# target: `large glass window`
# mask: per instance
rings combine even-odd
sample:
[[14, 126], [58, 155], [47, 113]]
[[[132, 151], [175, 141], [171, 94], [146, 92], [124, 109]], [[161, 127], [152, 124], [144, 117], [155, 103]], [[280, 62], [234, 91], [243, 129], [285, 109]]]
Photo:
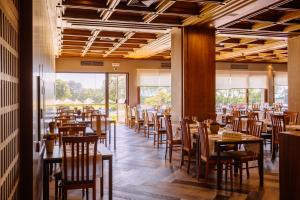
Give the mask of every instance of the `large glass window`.
[[283, 106], [287, 106], [288, 102], [288, 80], [287, 73], [285, 72], [275, 72], [274, 82], [275, 88], [274, 86], [275, 92], [275, 103], [280, 103], [285, 105]]
[[81, 107], [87, 105], [92, 106], [96, 109], [100, 109], [105, 114], [105, 74], [100, 74], [78, 73], [56, 73], [56, 105], [59, 106]]
[[216, 101], [217, 107], [224, 107], [233, 106], [242, 107], [246, 107], [246, 105], [250, 106], [254, 103], [263, 104], [264, 102], [264, 92], [267, 87], [267, 75], [262, 72], [254, 72], [244, 71], [246, 72], [238, 71], [217, 71], [216, 80]]
[[137, 83], [139, 87], [140, 99], [140, 104], [144, 105], [148, 107], [165, 106], [170, 106], [171, 104], [171, 74], [170, 70], [145, 69], [139, 69], [141, 70], [137, 70], [137, 79], [138, 77]]

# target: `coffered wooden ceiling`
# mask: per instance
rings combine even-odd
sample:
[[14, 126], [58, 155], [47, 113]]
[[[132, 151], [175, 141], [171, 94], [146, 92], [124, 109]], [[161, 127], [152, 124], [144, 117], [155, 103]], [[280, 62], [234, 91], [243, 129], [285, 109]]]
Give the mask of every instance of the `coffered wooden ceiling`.
[[62, 0], [57, 7], [58, 20], [57, 20], [59, 44], [58, 55], [64, 57], [71, 57], [114, 58], [118, 59], [129, 58], [170, 59], [171, 36], [170, 32], [172, 28], [192, 25], [199, 26], [213, 26], [217, 29], [216, 48], [216, 60], [221, 61], [252, 62], [287, 62], [287, 38], [300, 35], [300, 0], [294, 0]]

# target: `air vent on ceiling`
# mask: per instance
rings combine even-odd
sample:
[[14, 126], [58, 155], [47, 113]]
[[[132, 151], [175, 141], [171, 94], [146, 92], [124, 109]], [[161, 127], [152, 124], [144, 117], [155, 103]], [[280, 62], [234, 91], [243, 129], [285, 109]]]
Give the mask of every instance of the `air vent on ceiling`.
[[165, 62], [161, 63], [161, 68], [166, 68], [170, 69], [171, 67], [171, 63], [169, 62]]
[[80, 64], [82, 66], [104, 66], [104, 62], [102, 61], [81, 61]]
[[127, 6], [131, 6], [144, 7], [149, 7], [158, 0], [129, 0], [127, 4]]
[[246, 70], [248, 69], [248, 65], [242, 64], [231, 64], [231, 69], [235, 69]]

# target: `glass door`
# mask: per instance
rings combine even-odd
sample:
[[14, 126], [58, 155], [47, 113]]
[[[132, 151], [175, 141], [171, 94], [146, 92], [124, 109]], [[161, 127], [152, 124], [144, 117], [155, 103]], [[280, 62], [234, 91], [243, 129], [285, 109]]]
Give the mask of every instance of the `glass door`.
[[125, 110], [128, 100], [128, 74], [110, 73], [108, 75], [108, 109], [110, 118], [114, 119], [119, 123], [125, 123]]

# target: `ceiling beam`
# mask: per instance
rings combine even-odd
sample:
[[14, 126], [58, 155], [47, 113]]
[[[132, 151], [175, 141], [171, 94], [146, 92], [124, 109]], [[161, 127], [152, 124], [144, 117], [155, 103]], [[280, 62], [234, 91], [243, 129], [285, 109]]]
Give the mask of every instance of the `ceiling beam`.
[[95, 41], [98, 36], [100, 32], [100, 30], [96, 30], [92, 32], [92, 35], [90, 39], [89, 37], [89, 41], [88, 41], [86, 46], [85, 46], [83, 51], [81, 55], [83, 57], [84, 57], [92, 45], [94, 41]]
[[156, 40], [155, 40], [140, 48], [135, 50], [135, 51], [129, 53], [126, 57], [129, 58], [148, 58], [152, 56], [170, 49], [171, 45], [171, 33], [169, 33], [164, 35], [163, 35]]
[[133, 32], [129, 32], [125, 34], [125, 38], [120, 39], [118, 43], [115, 44], [113, 48], [112, 48], [108, 51], [105, 53], [103, 57], [107, 57], [108, 56], [117, 49], [129, 39], [136, 33]]
[[145, 23], [149, 23], [151, 22], [161, 14], [163, 13], [169, 8], [177, 1], [173, 0], [163, 0], [157, 5], [156, 10], [156, 12], [153, 12], [148, 14], [144, 16], [144, 21]]
[[264, 52], [272, 50], [274, 50], [286, 47], [287, 46], [287, 42], [285, 41], [277, 41], [279, 42], [274, 42], [256, 47], [245, 49], [247, 50], [241, 50], [233, 52], [227, 53], [222, 53], [221, 55], [217, 55], [216, 58], [216, 60], [224, 60], [231, 59], [242, 56], [245, 56], [258, 53]]

